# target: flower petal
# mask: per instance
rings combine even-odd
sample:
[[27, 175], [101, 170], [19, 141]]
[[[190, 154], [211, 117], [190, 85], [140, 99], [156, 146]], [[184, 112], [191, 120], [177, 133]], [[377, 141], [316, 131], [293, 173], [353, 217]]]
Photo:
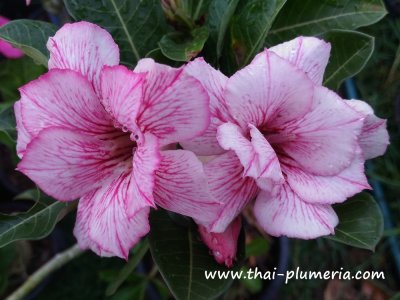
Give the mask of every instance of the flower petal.
[[150, 208], [146, 207], [137, 212], [133, 217], [129, 217], [125, 210], [125, 203], [132, 200], [133, 195], [129, 194], [131, 178], [130, 173], [125, 173], [120, 176], [113, 179], [110, 183], [105, 185], [96, 191], [88, 194], [81, 198], [79, 203], [77, 217], [74, 234], [78, 241], [78, 243], [82, 249], [90, 249], [100, 256], [116, 256], [127, 259], [129, 254], [129, 250], [150, 230], [148, 218]]
[[175, 69], [168, 66], [155, 63], [152, 59], [141, 59], [135, 69], [135, 72], [147, 72], [147, 76], [144, 85], [144, 96], [137, 122], [142, 132], [150, 132], [159, 138], [162, 146], [170, 143], [174, 143], [191, 139], [203, 133], [207, 128], [210, 122], [209, 101], [208, 95], [198, 80], [184, 72], [183, 69]]
[[154, 195], [157, 205], [174, 212], [194, 218], [198, 224], [209, 225], [213, 220], [213, 214], [211, 213], [219, 203], [210, 195], [207, 183], [207, 179], [202, 164], [192, 152], [184, 150], [168, 150], [161, 153], [162, 157], [160, 166], [156, 172], [156, 177]]
[[366, 102], [358, 100], [351, 100], [345, 102], [358, 112], [365, 116], [364, 123], [361, 134], [359, 139], [359, 143], [363, 151], [365, 159], [371, 159], [380, 156], [384, 154], [389, 144], [389, 136], [388, 132], [386, 128], [386, 120], [376, 117], [372, 108]]
[[231, 123], [225, 123], [218, 128], [218, 133], [217, 138], [221, 146], [226, 150], [232, 150], [235, 152], [244, 168], [244, 172], [243, 176], [248, 176], [260, 182], [262, 188], [267, 188], [268, 185], [282, 183], [284, 180], [277, 155], [271, 146], [257, 128], [250, 124], [250, 131], [251, 141], [245, 138], [239, 127]]
[[[302, 37], [302, 36], [268, 49], [283, 58], [289, 61], [297, 67], [304, 71], [315, 84], [320, 85], [322, 84], [324, 72], [329, 60], [331, 47], [330, 43], [328, 43], [320, 39], [313, 37]], [[259, 59], [256, 55], [255, 61]]]
[[311, 239], [334, 233], [334, 228], [338, 223], [338, 217], [330, 205], [312, 204], [305, 202], [296, 195], [287, 184], [277, 187], [277, 190], [272, 193], [262, 191], [257, 198], [254, 208], [254, 213], [258, 222], [267, 233], [276, 236], [285, 236], [304, 239]]
[[48, 65], [49, 69], [69, 69], [79, 72], [86, 77], [94, 85], [96, 92], [100, 91], [100, 86], [99, 77], [103, 66], [115, 66], [119, 64], [119, 49], [112, 37], [107, 31], [96, 25], [88, 22], [81, 21], [76, 23], [66, 24], [60, 29], [56, 33], [54, 37], [48, 39], [47, 47], [50, 52], [50, 57]]
[[293, 120], [300, 118], [310, 111], [313, 98], [313, 84], [306, 74], [274, 53], [266, 50], [259, 55], [258, 60], [237, 72], [228, 80], [224, 96], [230, 111], [233, 116], [243, 129], [247, 128], [248, 124], [252, 124], [257, 127], [274, 128]]
[[234, 122], [233, 118], [231, 117], [225, 102], [223, 92], [228, 79], [226, 76], [205, 62], [203, 58], [197, 58], [185, 67], [185, 72], [199, 80], [208, 93], [210, 100], [211, 122], [206, 131], [200, 136], [188, 141], [181, 142], [182, 147], [192, 151], [198, 155], [215, 155], [225, 152], [220, 146], [216, 138], [218, 126], [229, 121]]
[[233, 266], [233, 261], [236, 259], [237, 245], [241, 227], [241, 218], [236, 218], [223, 233], [213, 233], [208, 231], [206, 227], [200, 226], [198, 227], [200, 235], [203, 241], [211, 251], [216, 261], [220, 264], [225, 264], [229, 268]]
[[318, 87], [315, 91], [315, 101], [313, 110], [301, 119], [287, 126], [282, 132], [287, 136], [292, 136], [292, 140], [282, 143], [280, 146], [286, 154], [296, 161], [300, 167], [313, 174], [327, 176], [335, 175], [339, 173], [350, 166], [355, 156], [358, 145], [358, 138], [360, 134], [363, 123], [363, 119], [362, 115], [349, 108], [341, 98], [333, 92], [323, 87]]
[[32, 138], [28, 132], [27, 131], [22, 121], [21, 105], [21, 101], [17, 101], [14, 105], [14, 111], [16, 119], [17, 137], [17, 146], [16, 144], [17, 152], [19, 158], [22, 158], [25, 152], [26, 148], [28, 144], [31, 140]]
[[113, 173], [117, 171], [121, 160], [114, 159], [114, 143], [110, 141], [103, 141], [91, 136], [83, 134], [79, 132], [68, 129], [54, 127], [43, 130], [29, 145], [21, 161], [18, 165], [18, 169], [34, 181], [44, 192], [57, 199], [63, 201], [73, 200], [101, 186]]
[[248, 203], [254, 199], [259, 190], [255, 181], [249, 177], [243, 177], [243, 167], [233, 151], [230, 151], [226, 153], [218, 156], [205, 164], [204, 169], [208, 179], [209, 188], [214, 199], [222, 203], [221, 205], [212, 210], [213, 216], [213, 224], [208, 229], [213, 232], [224, 232], [229, 225], [241, 212]]

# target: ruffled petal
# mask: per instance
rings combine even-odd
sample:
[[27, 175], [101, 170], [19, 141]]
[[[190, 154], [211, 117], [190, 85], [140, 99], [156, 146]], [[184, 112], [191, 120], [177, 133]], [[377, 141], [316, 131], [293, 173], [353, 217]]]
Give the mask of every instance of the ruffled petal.
[[254, 208], [254, 214], [262, 228], [269, 234], [275, 236], [285, 236], [304, 239], [311, 239], [327, 235], [334, 234], [334, 228], [338, 223], [338, 217], [330, 205], [312, 204], [305, 202], [296, 195], [286, 183], [272, 193], [262, 191], [257, 198]]
[[207, 179], [202, 164], [192, 152], [184, 150], [170, 150], [166, 151], [162, 151], [162, 158], [160, 166], [156, 172], [156, 177], [154, 195], [157, 205], [174, 212], [194, 218], [198, 224], [209, 225], [213, 220], [214, 215], [211, 213], [219, 204], [210, 194], [207, 184]]
[[30, 134], [27, 131], [22, 121], [21, 105], [21, 101], [17, 101], [14, 105], [14, 111], [16, 119], [17, 137], [17, 146], [16, 144], [17, 155], [21, 158], [22, 158], [25, 152], [26, 148], [28, 144], [31, 140], [32, 138]]
[[198, 155], [215, 155], [223, 153], [224, 151], [220, 146], [216, 138], [217, 130], [218, 126], [229, 121], [233, 122], [233, 119], [229, 112], [225, 102], [223, 92], [228, 79], [226, 76], [205, 62], [203, 58], [197, 58], [185, 67], [185, 72], [186, 72], [200, 81], [208, 93], [210, 100], [211, 122], [206, 131], [200, 136], [188, 141], [181, 142], [182, 147], [192, 151]]
[[234, 74], [228, 81], [224, 96], [230, 111], [235, 120], [240, 124], [243, 129], [247, 128], [248, 124], [252, 124], [259, 128], [272, 129], [280, 126], [290, 121], [298, 119], [304, 116], [311, 109], [313, 98], [313, 82], [308, 78], [306, 74], [298, 69], [290, 63], [272, 52], [266, 50], [259, 55], [257, 62], [252, 63]]
[[[283, 58], [289, 61], [297, 67], [304, 71], [313, 82], [318, 85], [322, 84], [324, 73], [329, 60], [331, 47], [330, 43], [328, 43], [320, 39], [313, 37], [302, 37], [302, 36], [268, 49]], [[254, 60], [262, 59], [256, 56]]]
[[376, 117], [372, 108], [366, 102], [358, 100], [351, 100], [345, 102], [358, 112], [364, 115], [365, 118], [361, 134], [359, 139], [359, 143], [363, 151], [365, 159], [371, 159], [380, 156], [384, 154], [389, 144], [389, 135], [386, 126], [386, 120]]
[[355, 156], [358, 145], [358, 140], [363, 124], [363, 116], [348, 107], [342, 99], [333, 92], [323, 87], [318, 87], [315, 91], [315, 103], [312, 111], [301, 119], [289, 125], [283, 130], [282, 134], [289, 137], [289, 141], [283, 142], [279, 146], [286, 154], [296, 161], [299, 166], [309, 172], [318, 175], [329, 176], [338, 174], [350, 166]]
[[83, 21], [74, 23], [66, 24], [60, 29], [56, 33], [54, 37], [48, 39], [47, 47], [50, 52], [50, 58], [48, 64], [49, 69], [68, 69], [76, 71], [87, 77], [89, 81], [93, 83], [96, 91], [99, 92], [100, 85], [99, 78], [103, 66], [115, 66], [119, 64], [119, 49], [112, 37], [107, 31], [94, 24]]
[[129, 250], [150, 230], [148, 218], [150, 207], [146, 207], [138, 211], [133, 217], [128, 216], [125, 209], [125, 202], [134, 201], [134, 196], [129, 191], [130, 189], [131, 177], [129, 173], [125, 173], [112, 180], [109, 184], [105, 185], [96, 191], [90, 193], [81, 198], [78, 207], [77, 219], [74, 231], [74, 234], [78, 241], [79, 246], [83, 249], [90, 249], [100, 256], [116, 256], [127, 259], [129, 254]]
[[233, 263], [236, 258], [237, 246], [238, 238], [240, 233], [241, 225], [241, 218], [235, 219], [223, 233], [217, 233], [209, 232], [204, 226], [199, 226], [199, 232], [201, 237], [203, 241], [211, 251], [216, 261], [220, 264], [225, 264], [229, 268], [233, 266]]
[[174, 143], [188, 140], [200, 135], [206, 130], [210, 123], [209, 98], [207, 93], [198, 80], [188, 74], [182, 69], [176, 69], [168, 66], [155, 63], [152, 59], [141, 59], [135, 69], [135, 72], [147, 72], [146, 80], [144, 86], [144, 94], [140, 112], [138, 116], [137, 122], [142, 132], [149, 132], [155, 135], [159, 139], [162, 146], [170, 143]]

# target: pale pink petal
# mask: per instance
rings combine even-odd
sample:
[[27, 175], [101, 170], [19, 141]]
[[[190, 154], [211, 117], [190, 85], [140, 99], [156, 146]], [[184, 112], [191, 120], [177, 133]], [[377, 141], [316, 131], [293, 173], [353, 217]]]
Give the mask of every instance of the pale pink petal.
[[338, 223], [338, 217], [330, 205], [316, 204], [309, 204], [298, 197], [287, 184], [278, 187], [274, 194], [268, 192], [262, 191], [257, 198], [254, 208], [254, 214], [262, 228], [269, 234], [275, 236], [285, 236], [304, 239], [311, 239], [334, 233], [334, 228]]
[[157, 138], [151, 134], [145, 133], [134, 153], [133, 162], [132, 174], [131, 193], [137, 197], [140, 201], [126, 203], [126, 208], [128, 216], [133, 216], [145, 206], [150, 206], [155, 207], [155, 202], [153, 194], [155, 183], [155, 172], [159, 166], [161, 161], [161, 155], [159, 149], [159, 144]]
[[[329, 60], [331, 45], [323, 40], [313, 37], [302, 37], [302, 36], [268, 49], [283, 58], [289, 61], [297, 67], [304, 71], [315, 84], [320, 85], [322, 84], [324, 72]], [[254, 60], [255, 61], [262, 58], [257, 56]]]
[[81, 75], [73, 71], [56, 69], [50, 71], [36, 80], [35, 80], [20, 88], [21, 98], [20, 108], [22, 116], [22, 121], [26, 129], [30, 136], [34, 137], [43, 129], [49, 127], [58, 126], [71, 129], [78, 129], [81, 133], [94, 134], [100, 134], [114, 130], [111, 120], [96, 95], [90, 83]]
[[217, 233], [209, 232], [206, 227], [200, 226], [198, 227], [200, 235], [203, 241], [211, 251], [216, 261], [220, 264], [225, 264], [229, 268], [233, 266], [233, 263], [236, 259], [237, 245], [241, 227], [241, 218], [235, 219], [223, 233]]
[[211, 123], [205, 132], [200, 136], [188, 141], [181, 142], [182, 147], [192, 151], [198, 155], [214, 155], [223, 153], [224, 151], [220, 146], [216, 138], [217, 130], [218, 126], [229, 121], [234, 122], [232, 117], [229, 112], [225, 102], [223, 92], [228, 79], [226, 76], [205, 62], [203, 58], [197, 58], [185, 67], [185, 72], [186, 72], [200, 81], [207, 92], [210, 98]]
[[299, 119], [311, 110], [313, 95], [313, 84], [306, 74], [274, 53], [266, 50], [259, 55], [258, 63], [252, 63], [236, 73], [228, 80], [224, 96], [230, 111], [235, 120], [240, 124], [243, 129], [247, 127], [249, 123], [259, 128], [272, 129], [293, 120]]
[[232, 150], [235, 152], [244, 168], [243, 176], [249, 176], [261, 183], [260, 187], [265, 188], [269, 185], [274, 184], [281, 184], [284, 180], [277, 155], [271, 146], [257, 128], [251, 125], [250, 126], [250, 131], [251, 141], [248, 140], [243, 134], [238, 126], [231, 123], [225, 123], [218, 128], [218, 133], [217, 138], [221, 146], [226, 150]]
[[96, 25], [88, 22], [81, 21], [76, 23], [66, 24], [59, 30], [56, 33], [54, 37], [48, 39], [47, 47], [50, 52], [50, 57], [48, 65], [49, 69], [59, 68], [60, 69], [69, 69], [79, 72], [86, 77], [93, 83], [96, 91], [100, 91], [99, 80], [101, 69], [105, 66], [115, 66], [119, 64], [119, 49], [112, 37], [107, 31]]
[[[13, 47], [10, 43], [6, 42], [7, 41], [0, 40], [0, 54], [3, 54], [5, 57], [13, 59], [19, 58], [23, 56], [25, 54], [20, 50], [18, 49]], [[0, 15], [0, 27], [10, 22], [10, 20]]]
[[350, 100], [345, 102], [357, 111], [365, 116], [363, 127], [359, 140], [359, 143], [363, 151], [365, 159], [371, 159], [380, 156], [384, 154], [389, 144], [389, 136], [388, 132], [386, 128], [386, 120], [376, 117], [372, 108], [366, 102], [358, 100]]
[[29, 6], [31, 2], [31, 0], [26, 0], [26, 5]]
[[144, 86], [144, 96], [137, 122], [142, 132], [150, 132], [159, 138], [162, 145], [179, 142], [191, 139], [201, 134], [206, 130], [210, 123], [209, 98], [207, 93], [199, 81], [186, 73], [183, 69], [175, 69], [168, 66], [155, 63], [152, 59], [141, 59], [135, 69], [135, 72], [147, 72], [146, 80]]
[[156, 172], [156, 177], [154, 193], [155, 200], [158, 205], [168, 210], [187, 216], [194, 218], [198, 224], [208, 226], [213, 220], [214, 215], [211, 212], [220, 205], [211, 195], [208, 188], [206, 176], [202, 164], [192, 152], [184, 150], [168, 150], [161, 152], [162, 158], [160, 166]]
[[241, 212], [248, 203], [254, 199], [259, 190], [255, 181], [249, 177], [243, 177], [243, 167], [233, 151], [228, 152], [218, 156], [206, 163], [204, 167], [208, 180], [209, 188], [214, 199], [222, 203], [221, 205], [212, 211], [214, 221], [212, 225], [208, 227], [209, 231], [218, 232], [224, 232], [229, 225]]
[[358, 145], [358, 138], [360, 134], [363, 123], [363, 116], [348, 107], [344, 101], [335, 93], [323, 87], [316, 87], [314, 97], [314, 107], [312, 111], [298, 121], [292, 123], [282, 130], [281, 135], [286, 136], [288, 140], [279, 145], [285, 153], [297, 162], [299, 166], [303, 168], [307, 171], [319, 175], [328, 176], [335, 175], [349, 167], [355, 156]]
[[137, 130], [136, 121], [136, 117], [138, 113], [141, 102], [143, 88], [142, 87], [145, 74], [135, 73], [122, 66], [117, 66], [113, 67], [104, 67], [100, 77], [102, 101], [106, 111], [111, 115], [117, 124], [113, 124], [125, 131], [126, 133], [128, 130], [132, 132]]
[[37, 184], [44, 192], [57, 199], [63, 201], [74, 200], [99, 187], [118, 169], [117, 167], [124, 158], [114, 159], [114, 143], [110, 141], [103, 141], [75, 130], [54, 127], [45, 129], [35, 138], [29, 144], [21, 161], [18, 165], [18, 170], [25, 174]]
[[79, 244], [82, 249], [90, 249], [100, 256], [117, 256], [128, 260], [129, 251], [142, 237], [148, 233], [150, 229], [148, 219], [149, 211], [148, 207], [143, 208], [130, 218], [125, 211], [125, 203], [131, 201], [135, 201], [135, 196], [129, 192], [130, 188], [131, 177], [129, 173], [124, 173], [99, 189], [86, 195], [80, 199], [78, 208], [77, 219], [74, 232]]
[[27, 131], [22, 121], [21, 105], [21, 101], [17, 101], [14, 105], [14, 111], [16, 119], [17, 139], [17, 143], [16, 147], [17, 149], [17, 153], [20, 158], [22, 158], [25, 152], [25, 150], [28, 144], [31, 140], [32, 138], [28, 132]]

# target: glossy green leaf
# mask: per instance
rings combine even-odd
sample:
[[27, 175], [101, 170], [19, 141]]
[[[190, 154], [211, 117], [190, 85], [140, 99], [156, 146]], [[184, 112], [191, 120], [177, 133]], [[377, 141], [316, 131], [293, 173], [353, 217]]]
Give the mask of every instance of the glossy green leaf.
[[268, 40], [268, 45], [273, 45], [291, 39], [300, 35], [308, 36], [321, 34], [334, 29], [341, 29], [350, 30], [375, 23], [384, 17], [386, 13], [385, 8], [381, 0], [305, 0], [301, 1], [297, 0], [288, 0], [276, 19], [272, 27]]
[[74, 19], [79, 20], [85, 20], [99, 25], [111, 32], [112, 36], [120, 47], [121, 57], [121, 63], [132, 67], [139, 59], [143, 57], [150, 51], [158, 47], [157, 45], [161, 38], [166, 32], [167, 27], [159, 0], [104, 0], [100, 1], [96, 0], [64, 0], [67, 10]]
[[361, 193], [341, 204], [334, 205], [334, 208], [339, 217], [339, 224], [335, 229], [335, 236], [329, 236], [326, 238], [352, 246], [365, 249], [374, 250], [376, 245], [380, 240], [383, 234], [384, 222], [382, 214], [378, 205], [372, 196], [366, 193]]
[[362, 70], [365, 65], [369, 60], [374, 50], [374, 37], [359, 32], [351, 31], [333, 31], [327, 33], [322, 36], [323, 39], [331, 43], [332, 48], [330, 60], [325, 73], [324, 85], [332, 89], [338, 89], [340, 85], [345, 79], [355, 75]]
[[[219, 279], [207, 280], [205, 277], [205, 271], [211, 271], [216, 270], [225, 271], [231, 270], [216, 263], [214, 259], [209, 253], [208, 248], [201, 242], [194, 224], [188, 227], [182, 226], [173, 221], [165, 211], [160, 209], [151, 213], [150, 220], [151, 226], [150, 239], [149, 237], [151, 254], [170, 290], [174, 297], [179, 300], [203, 300], [214, 299], [224, 292], [232, 283], [232, 279], [219, 280]], [[238, 250], [238, 261], [241, 261], [244, 255], [244, 236], [241, 234]], [[232, 270], [237, 270], [237, 266]]]
[[168, 58], [177, 61], [188, 61], [197, 56], [201, 51], [208, 37], [208, 29], [205, 27], [201, 27], [193, 30], [190, 34], [186, 35], [185, 33], [177, 32], [172, 32], [165, 35], [161, 40], [159, 44], [161, 50], [164, 55]]
[[46, 22], [31, 20], [26, 20], [23, 19], [19, 20], [15, 20], [8, 23], [0, 28], [0, 38], [10, 43], [15, 47], [19, 48], [27, 55], [33, 59], [36, 63], [41, 64], [47, 67], [49, 57], [49, 53], [46, 47], [46, 45], [48, 38], [54, 35], [57, 29], [55, 25]]
[[13, 109], [13, 103], [0, 103], [0, 143], [3, 143], [7, 145], [14, 145], [14, 144], [16, 140], [16, 122]]

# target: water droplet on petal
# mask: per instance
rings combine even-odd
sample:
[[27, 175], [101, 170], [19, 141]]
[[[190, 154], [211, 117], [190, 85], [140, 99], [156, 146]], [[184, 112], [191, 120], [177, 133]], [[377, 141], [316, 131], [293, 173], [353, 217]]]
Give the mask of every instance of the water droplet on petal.
[[212, 240], [213, 245], [214, 244], [218, 244], [218, 241], [216, 237], [215, 236]]
[[126, 133], [127, 131], [128, 133], [128, 127], [127, 126], [123, 126], [122, 129], [122, 131]]

